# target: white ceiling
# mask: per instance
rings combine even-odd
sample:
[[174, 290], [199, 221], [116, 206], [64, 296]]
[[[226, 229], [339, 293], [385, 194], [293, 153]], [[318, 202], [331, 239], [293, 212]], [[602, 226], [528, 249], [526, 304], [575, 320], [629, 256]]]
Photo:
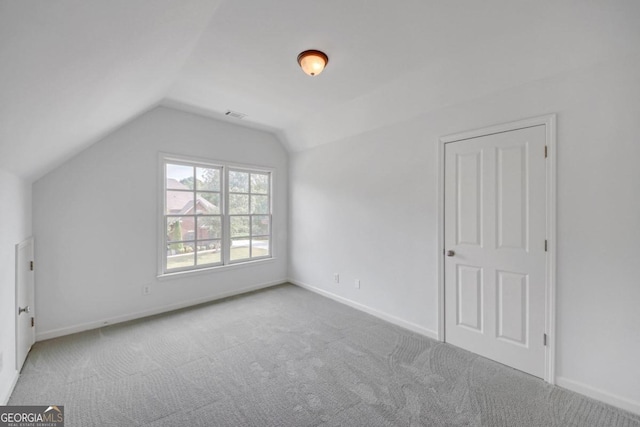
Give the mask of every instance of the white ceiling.
[[[640, 38], [640, 3], [636, 0], [483, 0], [89, 0], [0, 0], [0, 167], [30, 179], [37, 178], [123, 124], [159, 103], [219, 118], [228, 109], [249, 115], [236, 123], [276, 132], [289, 150], [299, 150], [335, 140], [454, 103], [635, 51]], [[325, 51], [330, 59], [326, 71], [313, 79], [300, 72], [295, 59], [300, 51], [313, 48]]]

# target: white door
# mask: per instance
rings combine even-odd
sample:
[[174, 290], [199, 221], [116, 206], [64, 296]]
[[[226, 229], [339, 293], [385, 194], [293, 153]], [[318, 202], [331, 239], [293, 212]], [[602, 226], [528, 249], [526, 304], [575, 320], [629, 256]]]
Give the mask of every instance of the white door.
[[28, 353], [35, 340], [35, 332], [34, 321], [35, 317], [34, 308], [34, 274], [33, 270], [34, 250], [33, 239], [29, 238], [16, 246], [16, 370], [21, 370]]
[[546, 214], [545, 125], [531, 127], [477, 137], [445, 144], [445, 267], [445, 338], [447, 342], [536, 376], [544, 378], [545, 358], [545, 341]]

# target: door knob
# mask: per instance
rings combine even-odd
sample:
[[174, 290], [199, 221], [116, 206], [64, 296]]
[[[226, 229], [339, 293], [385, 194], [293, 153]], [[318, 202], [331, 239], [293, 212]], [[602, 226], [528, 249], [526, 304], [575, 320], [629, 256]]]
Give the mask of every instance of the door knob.
[[31, 310], [29, 306], [28, 305], [23, 308], [19, 307], [18, 309], [18, 313], [19, 315], [23, 312], [30, 313]]
[[452, 257], [455, 256], [455, 251], [453, 250], [448, 250], [446, 254], [448, 257]]

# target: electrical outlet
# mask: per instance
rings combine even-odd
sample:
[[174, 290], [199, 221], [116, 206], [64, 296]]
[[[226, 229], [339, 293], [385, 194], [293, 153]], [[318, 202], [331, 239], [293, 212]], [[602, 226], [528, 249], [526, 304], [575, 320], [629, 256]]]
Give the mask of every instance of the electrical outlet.
[[146, 284], [142, 286], [142, 294], [145, 295], [149, 295], [151, 292], [151, 286], [150, 284]]
[[360, 279], [355, 279], [354, 285], [356, 289], [360, 289]]
[[340, 279], [339, 281], [339, 275], [338, 273], [334, 273], [334, 281], [335, 283], [339, 283]]

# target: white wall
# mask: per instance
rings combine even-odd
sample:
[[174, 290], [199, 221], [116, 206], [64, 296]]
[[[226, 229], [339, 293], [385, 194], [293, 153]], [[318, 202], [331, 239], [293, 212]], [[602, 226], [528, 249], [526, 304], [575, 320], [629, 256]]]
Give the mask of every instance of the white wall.
[[[558, 167], [557, 370], [558, 384], [640, 413], [640, 279], [636, 265], [640, 255], [640, 167], [640, 119], [640, 59], [629, 56], [583, 68], [423, 114], [408, 120], [290, 155], [290, 278], [389, 318], [428, 335], [435, 335], [438, 328], [437, 237], [437, 139], [444, 135], [550, 113], [558, 113]], [[355, 278], [363, 280], [359, 291], [352, 286]], [[341, 274], [341, 284], [334, 284], [332, 274]]]
[[[161, 311], [174, 307], [237, 293], [249, 289], [285, 281], [287, 271], [287, 155], [278, 140], [270, 134], [195, 115], [161, 107], [141, 116], [34, 183], [33, 191], [35, 248], [38, 267], [36, 272], [37, 334], [38, 340]], [[166, 280], [157, 280], [158, 210], [159, 187], [158, 170], [158, 152], [165, 152], [231, 162], [271, 167], [276, 169], [274, 183], [274, 260]], [[141, 287], [146, 284], [151, 284], [151, 294], [143, 296]]]
[[0, 210], [0, 364], [0, 405], [5, 404], [17, 375], [15, 367], [15, 308], [15, 245], [31, 235], [31, 184], [5, 171], [0, 169], [0, 199], [2, 203]]

